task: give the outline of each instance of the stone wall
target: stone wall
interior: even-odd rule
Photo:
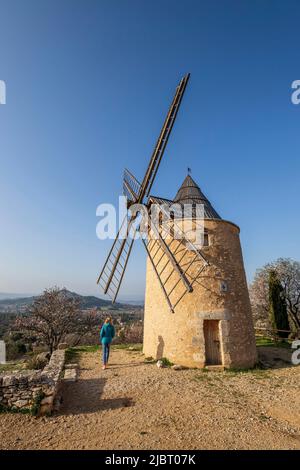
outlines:
[[[42,371],[25,370],[12,373],[7,372],[0,374],[0,409],[9,410],[30,411],[35,414],[45,414],[51,412],[57,395],[59,390],[65,362],[65,350],[57,350],[52,353],[49,363]]]
[[[171,313],[149,258],[147,262],[147,276],[145,302],[144,331],[144,354],[158,359],[166,357],[175,364],[180,364],[184,366],[203,368],[206,364],[204,329],[204,320],[219,320],[220,346],[223,366],[227,368],[243,368],[252,367],[256,361],[256,351],[254,331],[251,310],[239,236],[239,228],[234,224],[221,220],[205,220],[204,225],[209,237],[209,246],[203,247],[202,251],[210,263],[197,278],[197,270],[201,267],[201,263],[194,262],[187,273],[189,279],[198,278],[194,284],[192,293],[186,293],[176,307],[175,312]],[[165,287],[170,289],[176,281],[176,276],[170,274],[173,267],[169,264],[163,271],[163,281],[169,279]],[[180,282],[171,295],[171,301],[176,302],[184,293],[184,285]],[[194,252],[190,251],[190,260],[194,256]],[[225,283],[226,288],[223,292],[221,287]],[[161,260],[161,265],[164,266],[165,261]],[[160,259],[159,251],[156,259]]]

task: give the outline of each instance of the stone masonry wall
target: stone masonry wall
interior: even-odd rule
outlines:
[[[49,362],[45,368],[41,371],[28,370],[11,373],[4,373],[0,374],[0,409],[14,409],[34,411],[41,415],[51,412],[54,402],[56,396],[60,386],[60,381],[64,367],[65,359],[65,350],[55,350],[52,355]]]
[[[210,264],[200,275],[193,287],[193,292],[185,295],[175,309],[175,313],[171,313],[150,261],[147,261],[147,276],[145,302],[144,333],[144,354],[159,359],[164,356],[176,364],[191,367],[204,367],[206,363],[204,330],[203,328],[204,320],[219,320],[220,346],[223,366],[229,368],[252,367],[256,361],[256,351],[254,331],[251,310],[239,236],[239,228],[234,224],[221,220],[205,220],[205,225],[209,238],[209,246],[203,247],[202,250]],[[181,296],[184,289],[180,282],[172,294],[174,301]],[[196,277],[197,263],[193,263],[193,267],[189,272],[191,278]],[[172,268],[167,265],[163,275],[167,280]],[[170,277],[167,286],[171,286],[177,279]],[[223,292],[220,287],[225,282],[228,289]],[[194,251],[189,255],[194,257]],[[159,260],[160,253],[156,256]]]

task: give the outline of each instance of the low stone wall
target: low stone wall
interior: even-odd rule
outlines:
[[[42,371],[25,370],[12,373],[4,373],[0,374],[0,409],[9,410],[29,411],[36,415],[40,415],[49,413],[53,410],[54,401],[58,393],[65,363],[65,350],[57,350],[52,353],[49,363]]]

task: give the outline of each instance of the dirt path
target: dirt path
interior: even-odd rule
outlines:
[[[0,449],[218,449],[300,449],[300,406],[299,387],[300,367],[290,367],[246,373],[214,372],[205,372],[194,370],[175,371],[170,369],[158,369],[155,364],[145,364],[141,353],[115,349],[112,353],[110,369],[102,372],[99,353],[83,353],[80,360],[80,373],[78,382],[65,385],[63,405],[59,412],[51,417],[35,418],[25,415],[0,414]]]

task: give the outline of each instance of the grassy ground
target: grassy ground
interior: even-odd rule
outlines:
[[[80,355],[87,352],[91,352],[91,353],[95,352],[99,349],[99,345],[94,345],[92,346],[83,346],[71,347],[66,350],[66,363],[69,362],[75,362],[79,360]]]
[[[101,346],[99,345],[91,345],[89,346],[83,346],[71,347],[66,350],[66,362],[75,362],[80,359],[79,358],[81,354],[86,353],[93,353],[97,352],[101,350]],[[141,351],[142,349],[142,344],[138,343],[134,344],[129,343],[127,344],[114,344],[111,346],[112,350],[119,350],[117,349],[132,351]]]
[[[66,350],[66,362],[77,362],[81,354],[86,353],[94,353],[101,350],[101,346],[98,344],[96,345],[71,347]],[[258,347],[263,346],[271,347],[290,348],[291,346],[290,342],[286,341],[276,342],[270,338],[264,337],[256,337],[256,344]],[[112,350],[125,350],[138,352],[142,351],[142,344],[138,343],[134,344],[129,343],[127,344],[112,344]],[[23,366],[21,362],[15,361],[16,362],[0,365],[0,373],[3,372],[15,370],[19,369]],[[239,373],[247,371],[237,371],[231,370],[230,373]],[[151,362],[154,358],[147,358],[146,362]]]
[[[17,370],[21,369],[22,363],[9,363],[5,364],[1,364],[0,367],[0,373],[10,371]]]
[[[268,337],[264,337],[261,336],[257,337],[256,338],[256,345],[259,346],[279,347],[286,348],[290,348],[291,346],[291,342],[287,340],[277,341],[279,342],[277,342],[272,339]]]
[[[112,345],[112,348],[115,349],[123,349],[131,351],[142,351],[142,349],[143,345],[140,343],[135,343],[133,344],[129,343],[127,344],[120,344]]]

